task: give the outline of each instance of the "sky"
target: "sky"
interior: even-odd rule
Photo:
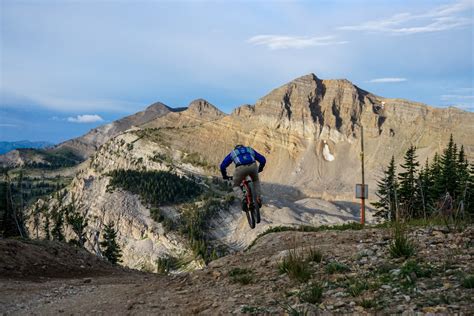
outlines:
[[[157,101],[172,107],[187,106],[193,99],[204,98],[228,114],[241,104],[252,104],[275,88],[305,74],[313,73],[322,79],[348,79],[362,89],[384,97],[403,98],[437,107],[456,106],[468,111],[474,111],[474,39],[473,34],[474,0],[324,0],[302,1],[177,1],[113,0],[109,1],[75,0],[0,0],[0,141],[41,140],[57,143],[83,134],[92,128],[136,112]]]

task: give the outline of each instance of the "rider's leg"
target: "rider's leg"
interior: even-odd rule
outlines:
[[[259,180],[258,169],[258,167],[256,163],[247,167],[248,169],[248,173],[251,177],[253,181],[255,190],[255,194],[256,194],[259,205],[261,208],[261,200],[262,202],[261,193],[261,184]]]
[[[246,173],[244,171],[244,166],[240,166],[235,168],[233,176],[233,190],[237,198],[242,199],[243,197],[243,193],[241,189],[240,190],[240,185],[245,177],[246,175]]]

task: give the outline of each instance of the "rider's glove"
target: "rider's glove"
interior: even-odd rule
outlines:
[[[223,179],[225,180],[229,180],[231,178],[227,175],[223,175]]]
[[[259,173],[263,171],[264,167],[263,165],[259,165],[258,172]]]

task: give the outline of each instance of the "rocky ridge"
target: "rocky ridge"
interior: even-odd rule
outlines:
[[[103,313],[145,315],[153,313],[174,314],[278,314],[295,312],[313,314],[342,314],[353,313],[374,314],[401,313],[411,315],[416,313],[441,314],[468,314],[472,311],[473,289],[465,281],[473,272],[473,227],[468,227],[462,232],[451,232],[440,226],[410,228],[409,237],[416,245],[415,255],[407,259],[390,258],[388,248],[391,241],[390,230],[370,228],[359,230],[308,232],[285,232],[268,234],[258,239],[254,246],[246,251],[218,259],[202,270],[168,276],[136,273],[102,276],[91,274],[88,278],[54,279],[44,280],[40,283],[19,279],[0,278],[0,308],[3,312],[23,315],[33,312],[41,314],[70,313]],[[291,250],[307,256],[311,250],[321,253],[321,259],[308,262],[310,277],[305,281],[299,281],[279,272],[279,265]],[[321,297],[306,295],[306,290],[316,284],[322,289]],[[312,296],[317,301],[309,302]],[[334,270],[336,263],[340,268]]]

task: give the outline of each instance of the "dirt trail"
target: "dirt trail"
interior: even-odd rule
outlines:
[[[414,283],[405,287],[396,285],[405,281],[402,277],[397,281],[404,263],[399,259],[388,259],[387,246],[389,239],[389,230],[367,229],[358,231],[294,232],[273,233],[260,238],[250,250],[215,260],[206,269],[183,274],[166,276],[146,274],[109,267],[107,271],[100,269],[66,279],[33,279],[29,276],[0,279],[0,310],[5,314],[115,314],[119,315],[172,314],[222,314],[251,312],[256,313],[283,313],[293,309],[310,313],[385,312],[413,311],[468,314],[473,311],[474,291],[460,286],[464,277],[473,273],[473,227],[462,233],[454,234],[432,229],[417,229],[410,233],[417,245],[417,259],[421,266],[431,268],[431,277],[415,277]],[[311,263],[312,276],[308,283],[322,283],[324,290],[322,303],[312,304],[302,302],[297,293],[307,285],[290,279],[286,274],[279,274],[277,266],[288,250],[295,247],[306,249],[316,247],[322,251],[323,259],[321,263]],[[247,268],[253,272],[250,284],[244,285],[233,280],[229,273],[233,268]],[[350,287],[345,285],[355,279],[368,282],[369,286],[356,296],[348,295]],[[332,274],[327,273],[327,265],[335,260],[348,266],[349,271]],[[359,306],[362,299],[373,300],[377,304],[366,308]]]

